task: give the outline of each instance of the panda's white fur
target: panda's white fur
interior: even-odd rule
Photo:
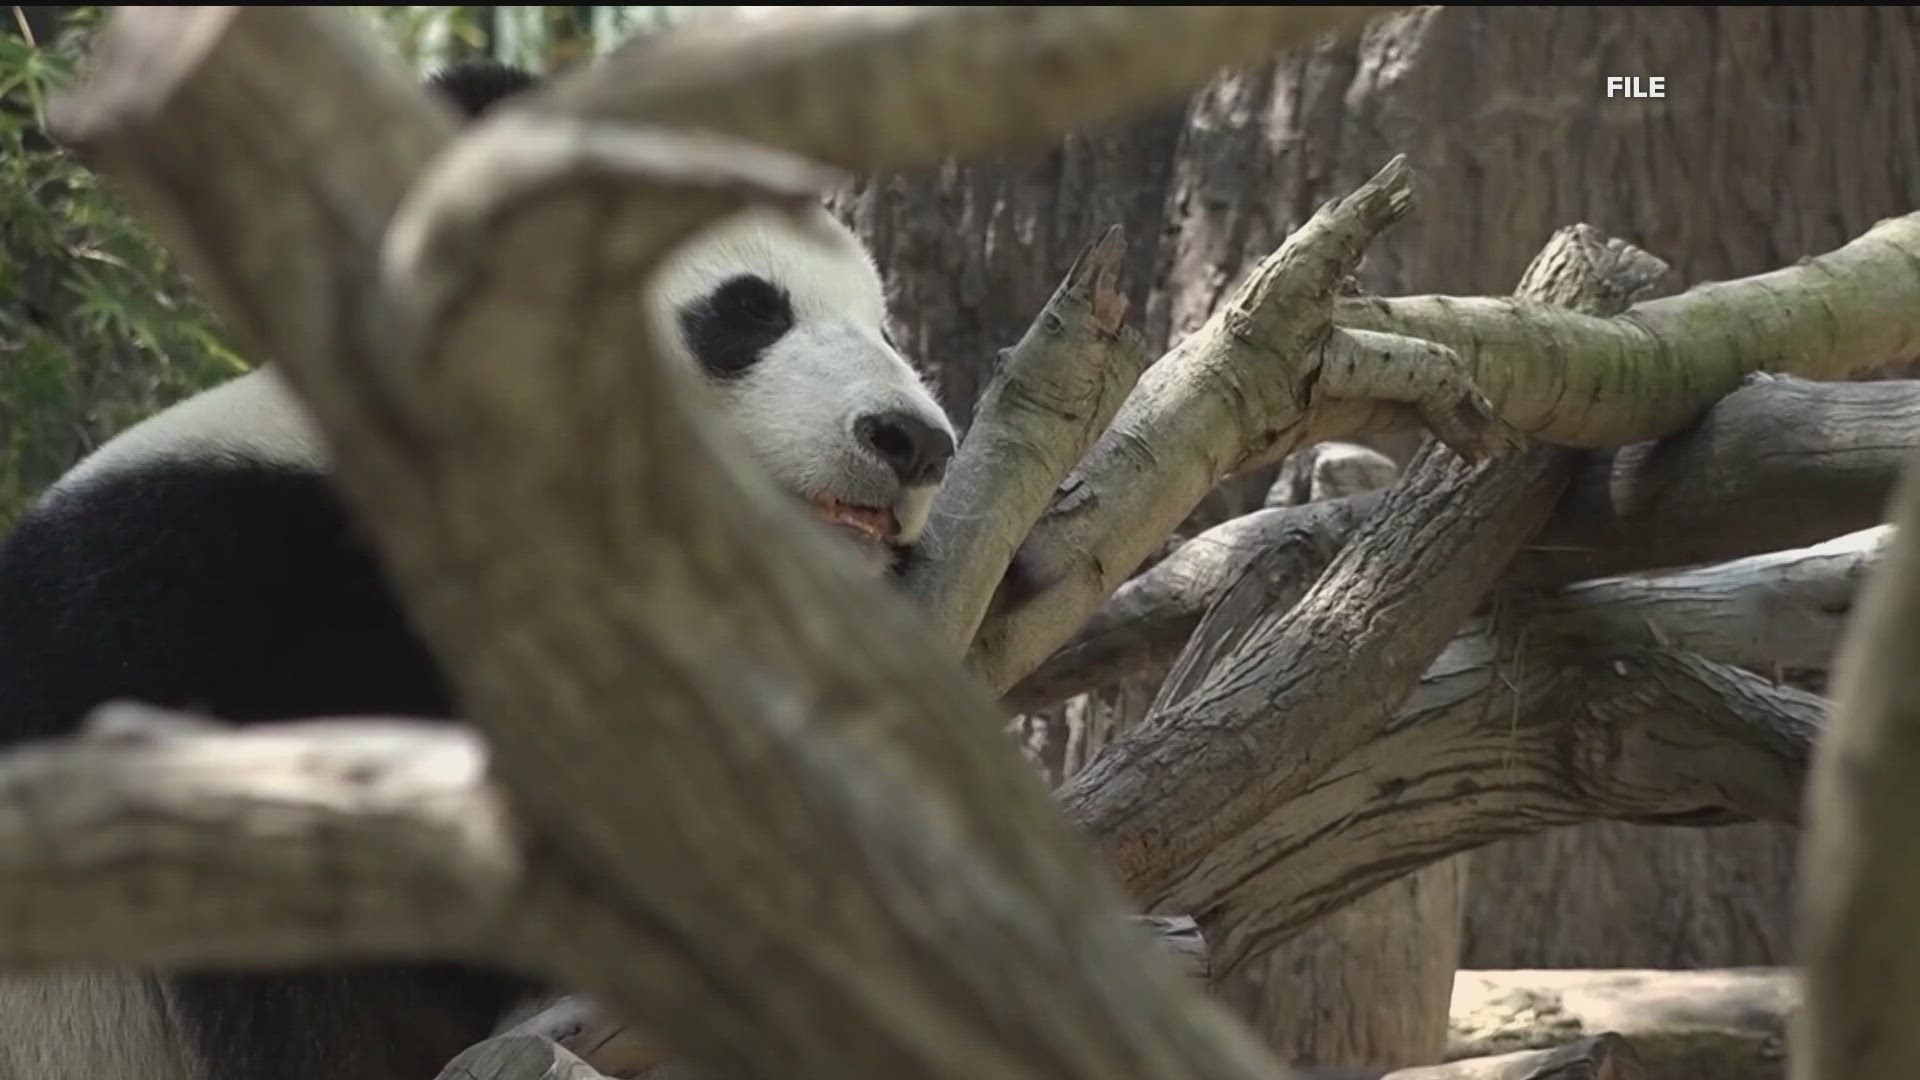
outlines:
[[[917,416],[953,438],[951,423],[918,374],[886,339],[883,287],[868,251],[851,230],[821,208],[798,218],[786,210],[752,208],[730,216],[687,243],[660,271],[646,297],[657,338],[677,361],[699,367],[677,324],[682,310],[734,277],[753,273],[784,289],[790,300],[795,323],[757,363],[733,380],[709,382],[720,414],[736,425],[758,461],[777,482],[800,497],[891,509],[899,523],[895,543],[910,546],[922,536],[937,483],[907,486],[856,437],[854,426],[862,416],[895,411]],[[268,365],[202,393],[135,424],[81,461],[50,490],[50,498],[82,489],[94,479],[171,460],[235,460],[323,470],[327,463],[321,437],[279,372]]]
[[[756,456],[775,480],[805,499],[825,498],[895,510],[901,544],[917,542],[926,523],[935,484],[906,487],[855,437],[854,426],[862,416],[892,411],[908,413],[940,428],[951,443],[953,426],[917,374],[886,339],[883,287],[870,255],[854,233],[824,210],[815,210],[799,221],[783,210],[756,208],[733,215],[677,253],[650,289],[657,340],[667,340],[680,360],[694,362],[673,322],[686,306],[741,273],[756,273],[787,291],[795,325],[739,378],[714,385],[723,413],[732,418]]]
[[[186,399],[132,425],[80,461],[47,491],[50,500],[85,489],[91,481],[162,462],[219,459],[321,470],[327,464],[320,435],[275,367],[265,366]]]
[[[0,546],[0,744],[69,733],[102,700],[120,696],[207,710],[239,723],[365,712],[455,717],[452,698],[327,486],[324,443],[281,376],[267,366],[160,412],[110,441],[59,480]],[[917,375],[886,340],[881,282],[862,243],[829,214],[746,210],[680,248],[641,301],[674,360],[705,370],[718,417],[735,425],[773,479],[845,529],[851,513],[869,551],[918,541],[954,435],[951,424]],[[0,980],[0,1080],[424,1080],[537,987],[503,974],[431,965],[261,974],[176,976],[65,970]],[[743,278],[755,278],[786,321],[778,334],[729,338],[725,318],[700,324],[733,350],[734,369],[717,376],[689,333],[691,313]],[[487,100],[526,84],[522,76],[487,69],[468,90]],[[875,417],[899,426],[889,442],[875,435]]]

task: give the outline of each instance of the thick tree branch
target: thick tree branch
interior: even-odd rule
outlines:
[[[1733,393],[1687,431],[1664,440],[1598,456],[1582,468],[1546,525],[1515,561],[1507,583],[1535,588],[1678,565],[1710,563],[1820,543],[1840,532],[1866,529],[1881,521],[1886,500],[1906,458],[1920,449],[1920,382],[1832,384],[1766,377]],[[1375,512],[1384,495],[1372,493],[1304,506],[1262,510],[1222,524],[1196,537],[1121,589],[1066,646],[1005,695],[1014,710],[1035,710],[1110,682],[1121,674],[1168,668],[1208,605],[1252,553],[1284,546],[1295,552],[1302,590],[1357,525]]]
[[[693,374],[658,361],[634,293],[665,246],[750,193],[787,195],[791,170],[773,153],[709,160],[692,173],[641,146],[694,152],[690,138],[572,125],[576,151],[455,184],[477,162],[512,162],[513,115],[482,126],[407,202],[381,262],[374,247],[440,133],[428,103],[385,92],[398,70],[356,86],[349,76],[374,68],[340,16],[303,10],[293,15],[151,11],[114,27],[117,92],[78,98],[69,130],[138,189],[263,347],[286,364],[336,452],[337,476],[470,714],[498,751],[493,761],[544,861],[502,929],[509,951],[666,1030],[690,1058],[764,1076],[1272,1077],[1274,1065],[1130,926],[1117,894],[991,721],[991,702],[931,642],[912,613],[750,466],[733,433],[706,422]],[[925,75],[932,57],[862,39],[859,19],[847,22],[850,53],[783,53],[770,38],[748,38],[710,68],[759,87],[710,117],[714,130],[751,133],[771,115],[833,103],[800,91],[865,74],[861,100],[920,100],[893,92]],[[867,148],[921,152],[930,115],[906,106],[856,125]],[[256,93],[288,78],[263,37],[285,33],[288,19],[311,21],[297,97]],[[948,33],[927,38],[960,58],[989,47],[996,23],[948,11]],[[1043,83],[1111,78],[1060,56]],[[220,135],[182,155],[164,134],[218,128]],[[974,71],[970,86],[1033,85],[998,69]],[[390,139],[411,139],[408,154],[369,160]],[[1195,57],[1156,39],[1152,49],[1188,63]],[[228,202],[200,197],[208,174]],[[665,967],[631,962],[636,953],[668,957]]]
[[[1888,500],[1905,463],[1920,445],[1920,381],[1825,383],[1760,375],[1733,392],[1686,429],[1659,441],[1628,446],[1612,455],[1596,455],[1572,486],[1553,519],[1515,567],[1514,582],[1536,587],[1647,569],[1700,564],[1815,544],[1884,522]]]
[[[310,961],[370,956],[475,956],[500,943],[495,927],[510,911],[523,866],[501,799],[483,783],[486,753],[475,735],[441,725],[373,721],[304,723],[239,730],[184,725],[144,709],[124,705],[103,712],[108,729],[73,743],[26,748],[0,759],[0,906],[8,932],[0,938],[0,955],[10,967],[49,961],[225,964]]]
[[[1412,336],[1448,345],[1458,353],[1507,421],[1539,438],[1561,444],[1604,448],[1661,437],[1682,427],[1756,371],[1832,379],[1920,353],[1920,213],[1883,221],[1845,246],[1797,265],[1746,279],[1702,285],[1675,296],[1646,301],[1611,319],[1579,314],[1512,299],[1433,297],[1348,299],[1339,303],[1335,319],[1341,326]]]
[[[1071,817],[1098,838],[1136,896],[1157,897],[1196,860],[1307,789],[1322,773],[1384,731],[1403,698],[1476,607],[1513,555],[1547,517],[1577,463],[1577,453],[1560,447],[1532,446],[1508,463],[1468,467],[1431,444],[1297,603],[1294,551],[1256,555],[1203,619],[1181,660],[1162,686],[1152,714],[1112,744],[1059,793]],[[1640,286],[1666,271],[1660,260],[1583,228],[1558,232],[1543,251],[1525,280],[1538,298],[1598,304],[1625,301],[1626,290],[1600,290],[1582,281],[1625,266]]]
[[[1445,352],[1373,335],[1348,335],[1331,328],[1326,315],[1336,286],[1376,236],[1411,207],[1411,175],[1397,158],[1349,197],[1328,204],[1259,267],[1207,322],[1146,371],[1107,433],[1067,481],[1022,548],[1020,560],[1028,580],[983,621],[968,661],[990,686],[1004,690],[1043,660],[1129,576],[1224,474],[1257,462],[1273,460],[1301,444],[1307,412],[1329,378],[1339,393],[1372,395],[1421,408],[1458,451],[1477,457],[1507,447],[1503,431]],[[1434,380],[1407,381],[1419,370],[1441,373]]]
[[[665,39],[637,40],[560,84],[530,107],[571,115],[699,129],[737,136],[861,173],[934,165],[946,159],[1034,145],[1066,131],[1182,94],[1224,66],[1263,58],[1330,32],[1355,30],[1383,8],[1299,7],[1295,8],[990,6],[838,8],[828,17],[809,11],[686,29]]]
[[[1911,932],[1913,907],[1920,902],[1920,832],[1913,827],[1920,784],[1920,697],[1912,669],[1920,635],[1920,472],[1909,467],[1894,498],[1895,539],[1869,586],[1858,616],[1849,625],[1835,679],[1833,716],[1818,754],[1807,800],[1811,824],[1805,841],[1802,914],[1806,1009],[1794,1064],[1795,1080],[1836,1080],[1861,1076],[1904,1076],[1920,1071],[1920,1030],[1911,1022],[1910,1005],[1920,981],[1920,951]]]
[[[1664,575],[1611,578],[1584,583],[1526,601],[1517,615],[1530,621],[1533,631],[1580,639],[1676,649],[1761,670],[1784,667],[1825,668],[1831,660],[1861,585],[1892,538],[1892,528],[1884,526],[1843,536],[1825,544]]]
[[[1171,668],[1205,612],[1257,551],[1272,573],[1296,582],[1295,600],[1323,572],[1356,528],[1379,507],[1383,494],[1370,494],[1280,510],[1268,510],[1230,520],[1197,536],[1143,574],[1124,585],[1071,641],[1002,697],[1003,704],[1015,712],[1034,711],[1127,677],[1153,675]]]
[[[1579,1040],[1551,1050],[1525,1051],[1491,1057],[1450,1062],[1446,1064],[1398,1070],[1385,1075],[1379,1080],[1644,1080],[1650,1075],[1631,1043],[1617,1034],[1608,1033]]]
[[[1500,393],[1502,416],[1556,444],[1606,446],[1674,433],[1756,370],[1838,375],[1920,350],[1920,330],[1909,302],[1920,290],[1919,219],[1885,222],[1851,244],[1807,265],[1646,303],[1610,320],[1505,300],[1345,299],[1335,302],[1336,325],[1347,330],[1399,333],[1473,351],[1479,357],[1466,369]],[[1161,468],[1158,488],[1094,473],[1099,451],[1079,476],[1090,481],[1064,491],[1030,539],[1025,560],[1038,571],[1041,587],[987,620],[975,645],[975,662],[996,688],[1010,687],[1059,647],[1138,566],[1145,554],[1193,505],[1186,495],[1235,469],[1315,440],[1408,425],[1407,393],[1389,395],[1372,385],[1367,402],[1317,388],[1313,400],[1268,401],[1278,391],[1256,380],[1233,384],[1244,412],[1210,416],[1207,426],[1222,438],[1233,429],[1272,440],[1265,451],[1187,460],[1178,456],[1178,440],[1164,432],[1137,433],[1130,455]],[[1224,328],[1209,323],[1142,379],[1143,391],[1186,350]],[[1282,358],[1294,357],[1291,338],[1266,324],[1256,339]],[[1306,364],[1315,376],[1341,365]],[[1854,292],[1834,292],[1837,282],[1861,284]],[[1285,379],[1286,361],[1263,377]],[[1425,419],[1431,427],[1440,411],[1429,402]],[[1397,368],[1390,364],[1371,368],[1384,378]],[[1149,498],[1162,500],[1147,514],[1140,508]]]
[[[1309,923],[1405,873],[1457,852],[1545,828],[1601,818],[1670,824],[1797,819],[1804,767],[1826,705],[1822,699],[1735,668],[1655,650],[1592,651],[1570,659],[1563,649],[1537,649],[1483,626],[1450,644],[1394,720],[1387,735],[1348,756],[1300,797],[1278,805],[1142,900],[1156,907],[1194,913],[1205,930],[1215,978],[1266,952]]]
[[[937,499],[930,528],[934,557],[912,570],[906,584],[956,653],[964,653],[1003,574],[1057,486],[1107,428],[1147,364],[1144,341],[1125,321],[1127,302],[1117,283],[1126,245],[1116,226],[1082,254],[1021,341],[1004,354],[975,411],[975,417]]]

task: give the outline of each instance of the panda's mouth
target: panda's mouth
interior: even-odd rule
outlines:
[[[831,526],[848,531],[856,537],[874,544],[889,544],[897,542],[902,531],[897,517],[891,508],[860,506],[829,498],[815,498],[807,500],[816,517]]]

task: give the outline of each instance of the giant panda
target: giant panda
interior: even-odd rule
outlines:
[[[94,706],[119,698],[193,710],[238,723],[363,714],[456,718],[459,708],[330,485],[322,442],[280,376],[270,364],[156,414],[103,445],[50,487],[0,547],[0,743],[70,735]],[[636,301],[647,305],[672,358],[701,371],[719,416],[736,425],[770,475],[884,571],[914,550],[955,443],[949,418],[885,334],[882,285],[864,246],[823,208],[797,227],[790,213],[746,209],[679,249]],[[484,1037],[536,988],[505,974],[446,965],[360,965],[317,970],[175,974],[63,972],[0,980],[0,1080],[430,1080],[452,1056]],[[428,84],[470,119],[535,83],[529,74],[486,61],[457,66]]]

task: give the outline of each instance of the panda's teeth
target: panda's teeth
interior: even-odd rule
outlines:
[[[899,527],[892,511],[888,509],[855,506],[831,499],[819,498],[810,501],[816,515],[828,524],[845,527],[872,542],[883,543],[898,535]]]

